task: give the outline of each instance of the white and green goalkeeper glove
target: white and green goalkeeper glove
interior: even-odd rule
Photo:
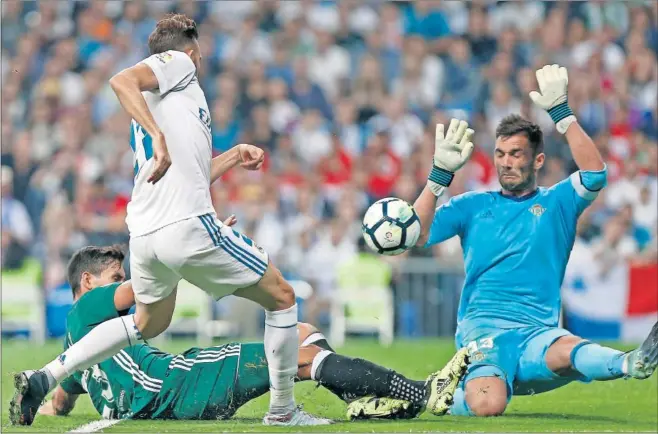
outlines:
[[[465,165],[473,152],[474,146],[471,140],[474,134],[473,130],[469,128],[467,121],[460,121],[452,118],[447,133],[444,137],[444,125],[440,124],[436,124],[435,149],[433,166],[428,178],[428,185],[433,194],[438,197],[443,193],[444,188],[449,186],[452,181],[455,172]]]
[[[568,128],[576,119],[571,109],[568,104],[567,92],[568,84],[568,73],[566,68],[554,64],[552,65],[547,65],[536,71],[536,76],[539,86],[540,92],[534,91],[530,92],[529,96],[536,105],[547,111],[556,125],[556,129],[562,134],[565,134]]]

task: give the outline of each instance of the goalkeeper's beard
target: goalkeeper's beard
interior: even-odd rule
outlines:
[[[515,196],[522,195],[523,193],[527,193],[535,189],[536,185],[536,174],[532,163],[529,165],[510,170],[506,170],[499,166],[497,169],[500,184],[504,190],[511,193]],[[515,175],[515,178],[507,178],[502,175],[507,174]]]

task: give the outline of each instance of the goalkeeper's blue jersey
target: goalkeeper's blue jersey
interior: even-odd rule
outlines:
[[[560,312],[560,290],[565,270],[575,237],[577,219],[606,184],[606,169],[596,172],[579,171],[549,189],[541,187],[526,196],[518,198],[506,196],[499,192],[470,192],[455,197],[437,209],[426,246],[438,243],[458,235],[461,239],[466,275],[458,312],[458,329],[465,333],[477,327],[513,328],[528,326],[557,326]]]

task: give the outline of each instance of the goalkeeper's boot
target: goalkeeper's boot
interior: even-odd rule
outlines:
[[[430,375],[426,381],[427,392],[425,406],[423,410],[427,410],[437,416],[442,416],[446,414],[453,402],[454,394],[459,383],[465,374],[468,366],[468,350],[464,348],[459,350],[442,370]]]
[[[349,403],[347,410],[347,416],[348,420],[383,419],[411,419],[416,417],[423,411],[423,407],[416,405],[409,401],[385,397],[379,398],[372,396],[367,396]]]
[[[263,419],[263,424],[271,426],[306,426],[329,425],[333,423],[331,420],[325,418],[317,417],[303,411],[301,404],[287,413],[281,414],[276,414],[268,413]]]
[[[649,335],[639,348],[628,353],[624,361],[626,376],[638,379],[645,379],[651,376],[658,366],[658,322],[653,327]]]
[[[46,375],[43,371],[24,371],[14,375],[15,394],[10,402],[9,415],[11,424],[16,425],[31,425],[40,406],[48,393],[48,379]]]

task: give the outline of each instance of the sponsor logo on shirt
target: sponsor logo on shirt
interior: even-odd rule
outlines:
[[[492,211],[490,210],[485,210],[480,216],[481,219],[491,219],[494,217]]]

